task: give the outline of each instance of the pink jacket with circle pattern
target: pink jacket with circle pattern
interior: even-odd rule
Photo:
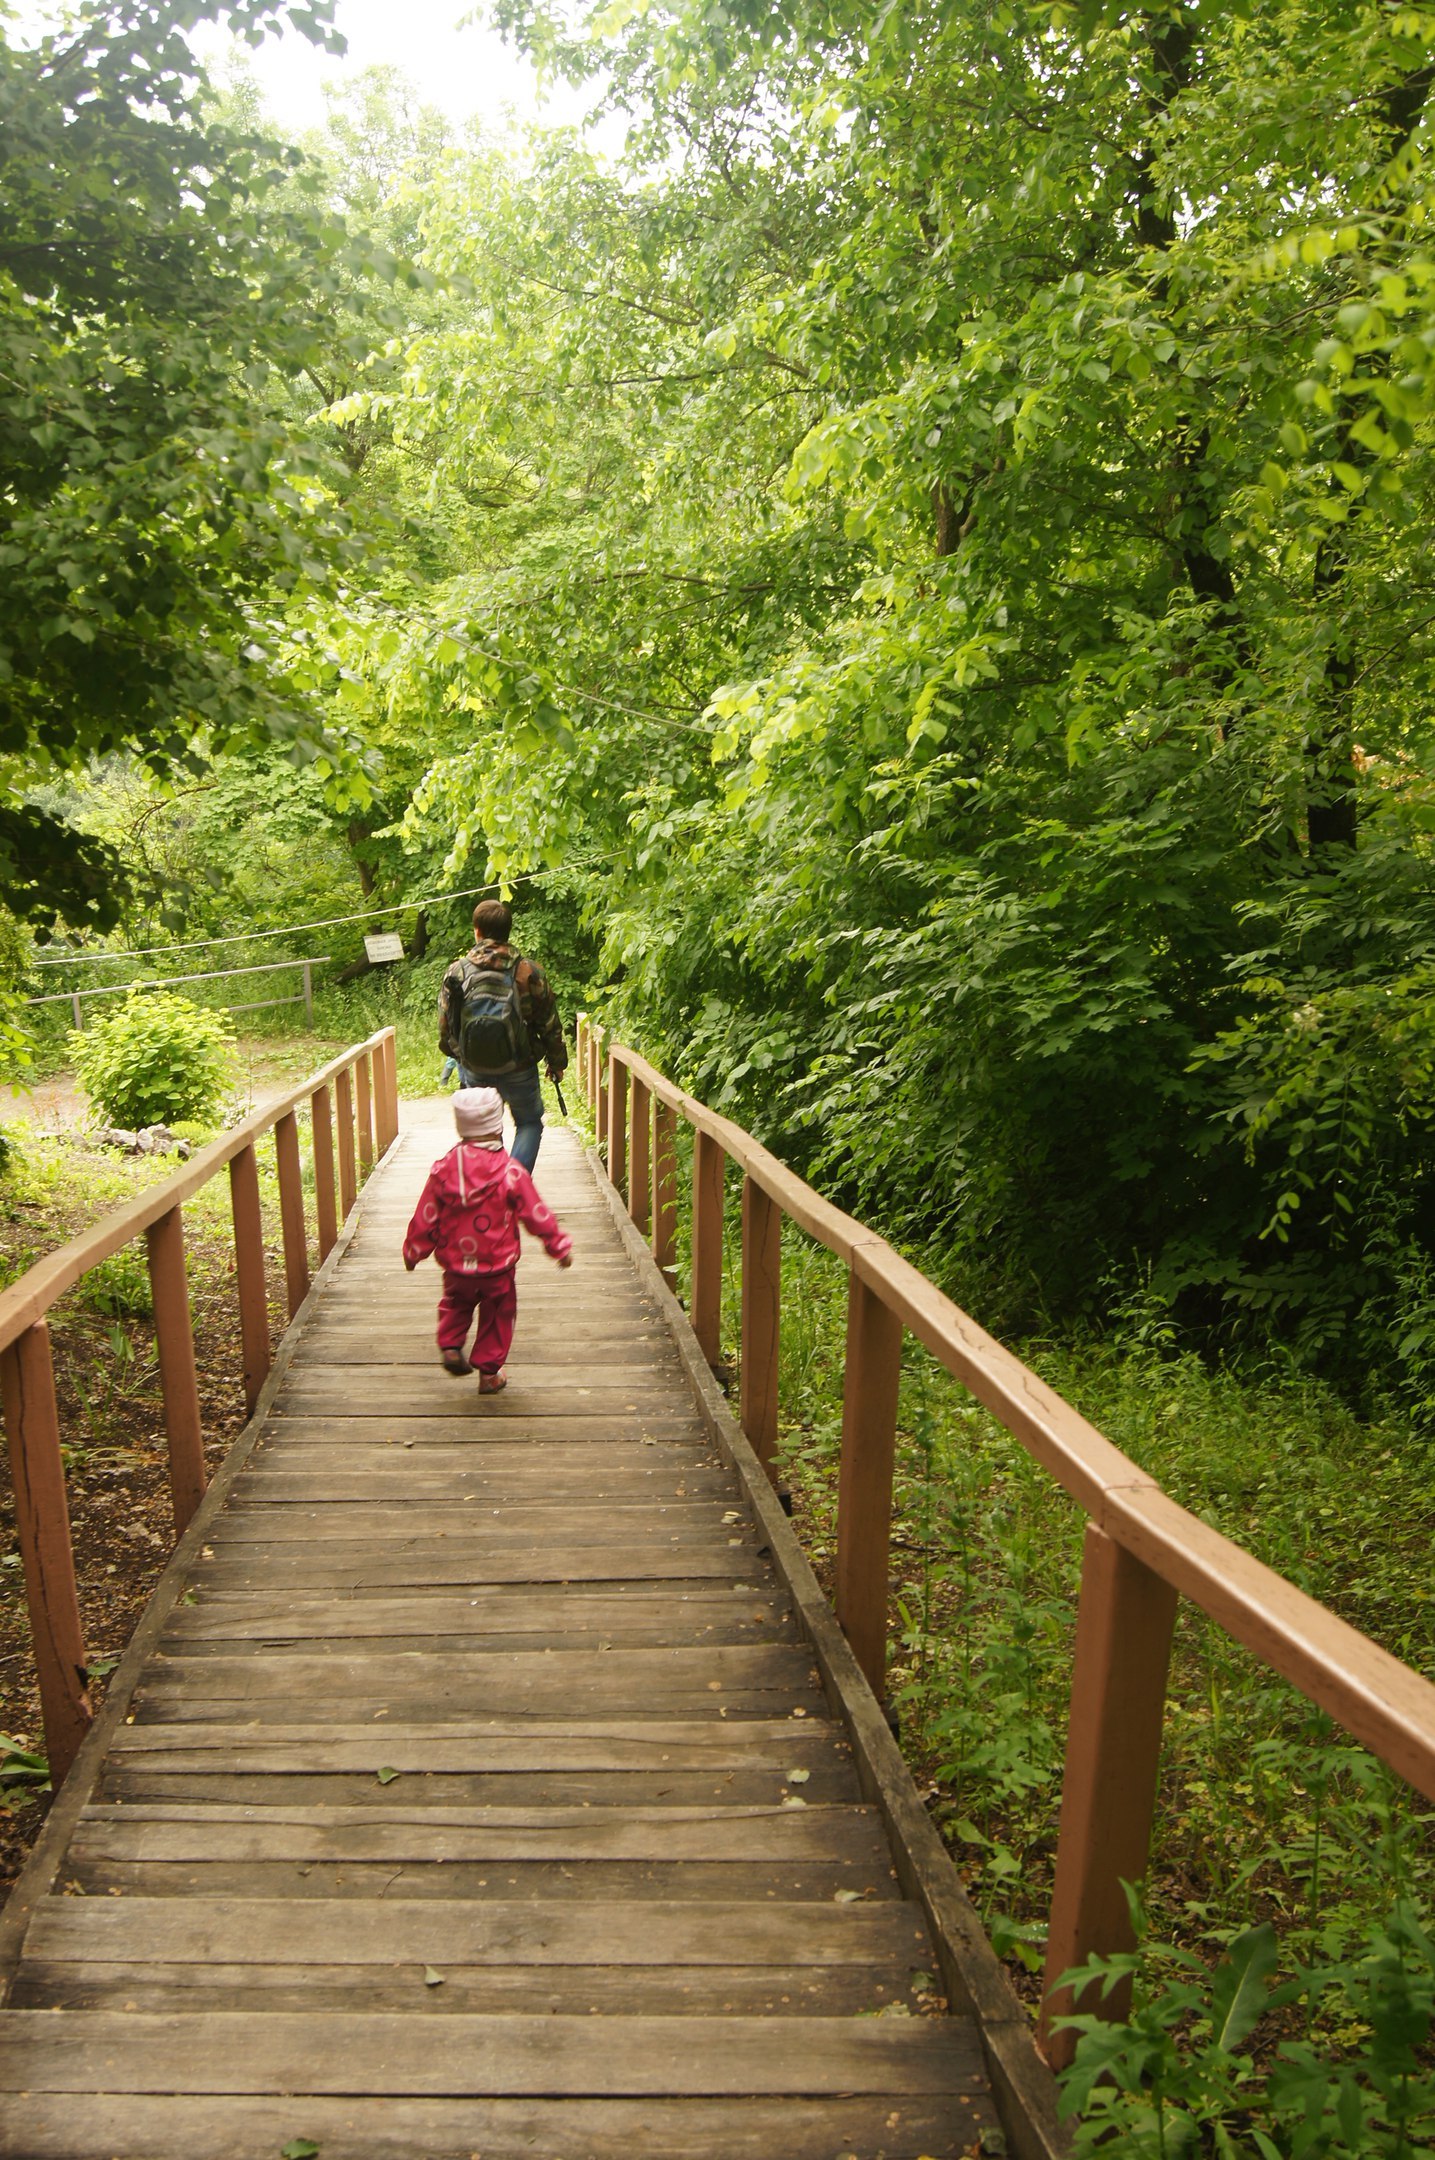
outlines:
[[[500,1274],[515,1268],[520,1255],[519,1223],[539,1237],[552,1258],[562,1259],[573,1244],[537,1191],[529,1173],[503,1150],[463,1139],[433,1165],[406,1234],[403,1251],[406,1264],[412,1266],[432,1253],[442,1269],[467,1274]]]

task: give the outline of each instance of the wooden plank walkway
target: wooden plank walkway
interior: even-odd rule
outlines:
[[[429,1161],[450,1141],[447,1110],[428,1109],[372,1179],[353,1230],[318,1282],[255,1423],[176,1558],[0,1929],[0,2153],[7,2160],[274,2160],[293,2141],[329,2160],[841,2160],[904,2160],[1001,2150],[975,2022],[932,2013],[938,1959],[919,1905],[903,1895],[879,1809],[863,1800],[847,1712],[828,1697],[774,1548],[785,1532],[754,1515],[663,1312],[573,1134],[548,1132],[538,1180],[578,1245],[574,1270],[560,1274],[535,1247],[524,1259],[509,1391],[487,1401],[441,1372],[431,1343],[436,1271],[404,1275],[398,1243]]]

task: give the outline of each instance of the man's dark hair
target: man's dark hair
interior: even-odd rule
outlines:
[[[510,935],[512,926],[512,909],[502,900],[489,899],[478,902],[473,912],[473,925],[476,936],[493,940],[498,943],[506,943]]]

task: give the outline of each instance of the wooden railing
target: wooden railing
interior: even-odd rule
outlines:
[[[293,1319],[311,1284],[297,1113],[306,1100],[311,1110],[317,1251],[322,1265],[355,1201],[362,1173],[392,1144],[398,1130],[395,1034],[390,1027],[351,1048],[278,1101],[234,1126],[173,1175],[44,1258],[0,1295],[0,1383],[14,1490],[16,1521],[52,1782],[58,1787],[86,1734],[91,1716],[47,1314],[56,1301],[88,1272],[142,1234],[146,1238],[176,1537],[186,1528],[205,1491],[203,1441],[185,1255],[183,1205],[225,1167],[229,1169],[246,1406],[252,1413],[271,1364],[264,1238],[256,1144],[271,1128],[274,1133],[288,1315]]]
[[[659,1265],[671,1272],[676,1248],[675,1118],[694,1129],[689,1317],[709,1364],[718,1360],[725,1170],[729,1161],[742,1173],[740,1425],[771,1477],[777,1448],[781,1220],[785,1216],[847,1264],[849,1284],[835,1591],[836,1614],[876,1696],[883,1697],[887,1653],[888,1559],[901,1345],[908,1329],[1053,1476],[1087,1516],[1057,1854],[1048,1936],[1042,2034],[1047,2055],[1058,2067],[1071,2058],[1072,2034],[1052,2027],[1073,2006],[1059,1976],[1094,1955],[1129,1950],[1133,1940],[1124,1886],[1145,1876],[1156,1797],[1171,1644],[1179,1597],[1187,1598],[1425,1796],[1435,1800],[1435,1686],[1178,1504],[1159,1485],[875,1233],[822,1198],[740,1127],[706,1107],[582,1015],[578,1064],[612,1179],[651,1238]],[[1119,2018],[1127,2005],[1120,1990],[1080,2007]]]

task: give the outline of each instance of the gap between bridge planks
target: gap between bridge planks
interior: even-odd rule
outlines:
[[[318,1280],[250,1431],[180,1549],[0,1928],[0,2156],[23,2160],[275,2160],[285,2142],[309,2138],[325,2160],[619,2160],[910,2160],[1001,2148],[987,2062],[995,2062],[1015,2151],[1057,2150],[1046,2098],[1012,2116],[1012,2079],[1035,2087],[1005,1998],[984,2037],[971,2014],[937,2015],[953,1944],[932,1938],[908,1851],[888,1845],[898,1801],[890,1755],[873,1778],[873,1703],[832,1702],[820,1676],[842,1653],[814,1647],[811,1593],[794,1609],[795,1546],[735,1466],[652,1267],[645,1270],[571,1132],[549,1129],[538,1182],[576,1240],[576,1267],[561,1276],[535,1247],[525,1255],[509,1391],[489,1401],[442,1373],[431,1345],[437,1272],[403,1273],[398,1242],[430,1159],[449,1143],[447,1112],[419,1114],[369,1185],[356,1223]]]

